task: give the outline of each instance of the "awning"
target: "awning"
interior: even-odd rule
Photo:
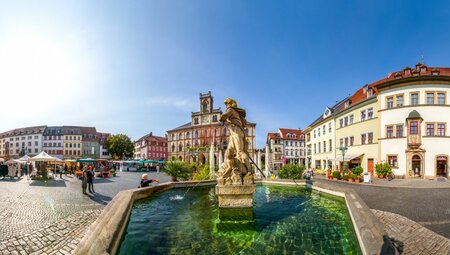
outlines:
[[[365,154],[345,154],[344,157],[344,161],[349,161],[353,159],[361,157],[361,156]],[[342,162],[343,158],[341,154],[340,158],[339,156],[334,159],[333,161]]]

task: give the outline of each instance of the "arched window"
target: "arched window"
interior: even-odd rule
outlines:
[[[175,146],[176,145],[172,144],[172,152],[175,152]]]
[[[189,139],[190,137],[190,132],[187,132],[186,135],[186,139]]]
[[[245,136],[248,136],[249,132],[248,128],[246,128],[245,131]]]
[[[175,140],[175,134],[172,134],[172,140]]]
[[[296,138],[296,134],[293,134],[292,136],[295,140]]]
[[[208,103],[205,101],[203,104],[203,109],[204,113],[206,111],[208,111]]]
[[[182,133],[179,133],[178,138],[180,141],[182,138]]]
[[[291,136],[288,132],[287,137],[288,138],[292,137]]]
[[[182,150],[182,144],[180,143],[178,147],[180,153]]]

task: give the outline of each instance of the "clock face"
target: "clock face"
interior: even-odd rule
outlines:
[[[207,116],[203,116],[202,121],[204,123],[208,123],[209,121],[208,117]]]

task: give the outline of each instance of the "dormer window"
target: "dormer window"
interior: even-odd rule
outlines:
[[[368,98],[373,96],[373,90],[369,88],[367,91],[367,96]]]
[[[421,73],[425,73],[427,69],[425,66],[422,66],[420,69],[420,71]]]
[[[394,74],[395,79],[401,79],[402,78],[402,74],[399,72],[398,72]]]
[[[346,101],[345,104],[345,108],[348,108],[350,104],[350,101]]]
[[[440,73],[441,72],[437,69],[433,69],[431,72],[431,75],[439,75]]]
[[[295,140],[296,138],[296,134],[293,134],[292,136]]]
[[[288,138],[292,137],[291,136],[288,132],[287,137]]]

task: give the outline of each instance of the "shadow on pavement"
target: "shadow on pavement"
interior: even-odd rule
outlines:
[[[112,199],[111,197],[103,195],[99,193],[92,193],[94,194],[89,193],[89,195],[88,195],[90,199],[98,203],[105,205],[107,205]]]
[[[13,177],[15,178],[7,177],[2,177],[4,178],[0,178],[0,182],[17,182],[21,180],[23,179],[21,178]]]
[[[28,185],[32,186],[53,187],[66,187],[66,181],[64,180],[58,179],[60,180],[45,180],[47,181],[39,180],[32,180],[30,184]]]
[[[97,183],[109,183],[114,182],[108,178],[95,178],[94,181],[94,185]]]

